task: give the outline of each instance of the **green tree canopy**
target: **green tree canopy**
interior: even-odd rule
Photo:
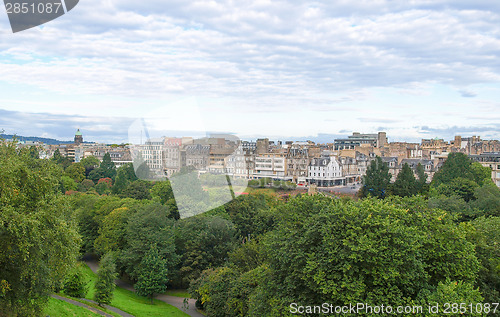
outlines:
[[[85,173],[86,177],[89,177],[90,172],[96,168],[100,165],[100,161],[95,157],[94,156],[90,156],[82,159],[80,162],[83,165],[85,169]]]
[[[475,190],[479,187],[476,182],[470,179],[461,177],[458,177],[453,179],[447,183],[443,183],[439,184],[436,188],[436,192],[441,195],[448,196],[457,196],[461,198],[467,202],[476,198],[474,197]]]
[[[472,173],[474,177],[474,181],[480,186],[484,186],[483,185],[488,183],[492,183],[491,175],[492,171],[489,167],[482,166],[479,162],[472,162],[471,167]]]
[[[443,183],[447,184],[451,183],[454,179],[459,178],[467,179],[473,181],[481,186],[486,182],[491,182],[491,169],[487,167],[483,167],[480,163],[476,162],[473,163],[465,154],[457,152],[458,153],[450,153],[441,168],[435,174],[431,183],[436,187]]]
[[[60,181],[61,183],[60,184],[61,192],[64,193],[68,191],[73,191],[77,190],[78,186],[78,185],[74,180],[73,178],[66,176],[62,176]]]
[[[389,198],[384,200],[366,199],[358,202],[334,200],[319,196],[305,196],[300,198],[291,199],[288,203],[278,207],[282,219],[278,223],[278,227],[267,236],[265,241],[270,272],[266,281],[261,281],[256,290],[256,302],[249,301],[253,309],[259,309],[263,315],[272,315],[286,309],[291,302],[320,304],[325,302],[341,305],[359,302],[373,304],[384,302],[392,305],[409,303],[413,300],[425,299],[427,293],[435,290],[439,282],[450,280],[473,283],[479,268],[473,244],[467,241],[468,227],[453,223],[453,218],[442,211],[428,209],[423,198]]]
[[[65,171],[65,175],[71,178],[76,182],[80,182],[85,179],[85,168],[83,164],[81,163],[74,163],[67,167]]]
[[[117,195],[122,194],[126,187],[132,182],[137,180],[138,179],[136,175],[135,174],[133,166],[131,163],[129,163],[119,167],[117,170],[117,174],[116,176],[114,185],[112,189],[112,193]]]
[[[151,182],[139,179],[135,181],[128,184],[127,186],[122,192],[121,196],[123,197],[127,197],[136,199],[140,200],[151,199],[150,189],[152,186]]]
[[[500,217],[500,189],[492,182],[486,183],[482,186],[475,189],[474,196],[475,200],[470,202],[470,206],[477,211],[480,215]]]
[[[116,168],[114,162],[112,162],[110,155],[108,151],[103,157],[103,159],[99,167],[102,171],[104,176],[102,177],[108,177],[114,180],[116,175]]]
[[[56,149],[51,159],[53,161],[65,169],[71,165],[72,161],[71,159],[66,156],[64,156],[61,154],[59,149]]]
[[[69,206],[64,203],[58,192],[60,170],[55,165],[53,161],[36,159],[26,150],[17,150],[14,144],[0,143],[0,282],[0,316],[34,316],[40,314],[43,304],[53,290],[60,286],[69,268],[73,266],[77,255],[80,241],[74,224],[71,220]]]
[[[469,238],[476,246],[477,256],[481,263],[479,274],[479,277],[476,284],[482,291],[485,298],[486,302],[496,302],[500,296],[500,217],[480,217],[472,222],[475,229],[475,231],[471,233]]]
[[[231,221],[217,217],[203,217],[197,216],[179,220],[175,229],[175,238],[176,248],[182,252],[179,276],[181,280],[175,282],[180,286],[187,287],[191,280],[198,278],[202,271],[210,267],[222,266],[229,252],[233,250],[235,241],[235,229]]]
[[[139,207],[137,211],[129,217],[125,235],[126,243],[119,257],[120,266],[124,267],[125,271],[133,280],[137,280],[139,273],[138,268],[147,251],[152,244],[156,245],[162,257],[168,260],[168,274],[167,278],[172,278],[179,258],[175,252],[174,235],[173,226],[175,221],[168,218],[168,211],[166,207],[157,203],[152,203],[147,205]]]
[[[88,179],[84,179],[78,186],[78,190],[82,192],[86,192],[88,191],[95,186],[94,182],[92,180]]]
[[[166,205],[169,200],[174,199],[174,196],[170,182],[168,180],[164,181],[156,182],[152,188],[151,189],[151,195],[153,198],[157,197],[160,201],[160,203]]]

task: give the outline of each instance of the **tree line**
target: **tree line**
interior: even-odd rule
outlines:
[[[240,196],[230,202],[194,217],[180,219],[169,181],[155,182],[138,180],[131,165],[116,169],[107,157],[100,162],[90,159],[68,165],[64,157],[41,161],[31,149],[17,149],[12,145],[0,145],[0,265],[0,316],[31,316],[39,314],[49,293],[64,287],[78,289],[78,281],[71,283],[77,259],[86,254],[93,254],[101,259],[100,302],[108,302],[115,273],[132,282],[140,295],[153,297],[169,288],[186,288],[208,316],[290,316],[290,304],[314,305],[326,302],[340,305],[359,302],[371,304],[412,305],[439,302],[491,302],[499,299],[500,281],[500,191],[486,178],[486,171],[460,155],[451,155],[429,185],[418,173],[402,171],[393,185],[384,164],[377,159],[369,168],[360,195],[368,197],[335,197],[298,195],[285,200],[268,190]],[[208,194],[200,186],[195,189],[201,200]]]

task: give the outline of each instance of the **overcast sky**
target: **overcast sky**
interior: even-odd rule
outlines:
[[[180,136],[188,131],[215,131],[233,133],[245,139],[267,136],[276,139],[331,138],[356,131],[370,133],[386,130],[390,141],[417,141],[423,138],[437,137],[451,139],[456,133],[464,136],[479,135],[486,139],[500,139],[500,2],[483,0],[469,1],[382,1],[374,0],[313,2],[309,1],[188,1],[83,0],[69,13],[40,27],[13,34],[5,10],[0,10],[0,131],[22,135],[71,139],[79,127],[87,141],[126,142],[130,124],[143,116],[150,132],[157,135],[173,133]],[[147,118],[157,119],[152,124]]]

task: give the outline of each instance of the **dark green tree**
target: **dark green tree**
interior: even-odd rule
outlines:
[[[126,187],[132,182],[138,179],[136,175],[132,164],[130,163],[129,163],[122,166],[117,169],[117,174],[115,180],[115,182],[112,189],[112,193],[116,195],[118,195],[122,194]]]
[[[153,198],[157,197],[160,201],[160,203],[166,205],[169,200],[174,199],[174,196],[170,182],[167,179],[166,181],[162,181],[158,182],[155,183],[151,190],[151,194]]]
[[[99,167],[100,170],[102,170],[103,176],[104,178],[108,177],[114,180],[116,175],[116,168],[114,162],[112,162],[109,152],[107,152],[103,157],[103,159]]]
[[[422,164],[420,163],[419,162],[416,168],[417,182],[416,181],[417,188],[417,192],[422,194],[427,192],[428,190],[427,180],[428,176],[425,172],[425,170]]]
[[[461,198],[468,203],[471,200],[476,199],[474,195],[475,191],[479,186],[476,182],[470,179],[461,177],[458,177],[453,179],[447,183],[442,183],[436,187],[436,191],[438,194],[448,196],[457,196]]]
[[[167,285],[169,281],[169,266],[168,259],[162,257],[156,245],[154,243],[145,254],[138,268],[138,280],[134,287],[136,290],[138,295],[148,297],[151,299],[151,304],[153,304],[154,295],[158,293],[164,293],[167,289]]]
[[[85,278],[80,265],[76,265],[78,266],[70,272],[66,279],[64,283],[64,288],[63,286],[64,293],[70,296],[80,298],[84,298],[87,292],[87,286],[88,282]]]
[[[138,277],[138,268],[147,251],[152,244],[156,244],[158,250],[163,258],[168,260],[168,279],[172,278],[178,261],[178,256],[175,251],[174,234],[174,220],[168,217],[168,211],[166,207],[158,203],[152,203],[150,204],[138,207],[137,211],[129,217],[125,230],[125,244],[122,251],[119,255],[119,264],[123,267],[125,272],[130,276],[132,280],[137,281]]]
[[[67,167],[65,171],[65,175],[71,178],[76,182],[80,182],[85,179],[85,167],[80,163],[74,163]]]
[[[436,187],[443,183],[448,184],[454,179],[459,178],[463,178],[471,180],[475,180],[475,177],[471,167],[472,163],[471,161],[465,154],[457,152],[458,153],[450,153],[444,163],[441,167],[434,175],[432,181],[432,185]]]
[[[403,197],[411,196],[417,194],[418,190],[417,189],[417,182],[415,178],[412,170],[409,165],[405,163],[402,169],[399,173],[392,187],[392,192],[396,195]]]
[[[63,167],[63,169],[65,169],[71,165],[72,161],[71,159],[61,154],[59,149],[56,149],[51,159],[53,161],[57,164]]]
[[[89,179],[84,179],[78,186],[78,190],[82,192],[86,192],[90,190],[90,189],[94,187],[94,185],[95,185],[93,181]]]
[[[86,177],[89,177],[90,172],[96,168],[99,167],[100,163],[100,162],[97,158],[93,156],[88,156],[90,157],[86,157],[79,162],[84,166],[85,170],[85,173]],[[102,177],[97,178],[98,179]]]
[[[248,195],[242,195],[231,201],[224,206],[229,216],[237,231],[240,240],[249,236],[254,237],[265,233],[273,229],[274,215],[271,209],[278,204],[278,200],[273,195],[259,194],[252,194]]]
[[[391,175],[387,163],[383,162],[381,158],[377,156],[377,158],[371,162],[367,169],[366,173],[363,177],[363,185],[361,189],[361,193],[363,197],[374,196],[372,197],[383,198],[387,195],[388,188],[390,187]]]
[[[231,221],[217,217],[192,217],[180,220],[175,227],[175,237],[176,249],[182,252],[179,273],[175,282],[176,286],[187,287],[191,280],[198,278],[202,271],[210,267],[215,267],[223,265],[230,251],[232,251],[235,245],[235,229]]]
[[[110,304],[113,297],[113,293],[115,289],[115,279],[119,276],[116,272],[116,267],[113,255],[110,253],[108,253],[101,259],[99,268],[97,272],[97,278],[95,286],[94,300],[101,306],[104,304]]]
[[[428,202],[429,208],[438,208],[449,212],[458,216],[458,221],[468,221],[476,217],[476,212],[466,203],[464,199],[453,193],[450,193],[450,195],[440,195],[434,196],[429,198]]]
[[[123,190],[121,196],[124,197],[135,198],[133,199],[144,200],[151,199],[150,189],[152,185],[151,182],[139,179],[133,182],[129,183],[127,187]]]
[[[470,202],[470,206],[480,215],[500,217],[500,189],[492,182],[486,183],[482,186],[475,189],[474,195],[474,200]]]
[[[100,194],[108,194],[111,192],[112,182],[111,178],[107,177],[109,178],[102,178],[98,180],[98,184],[96,186],[96,191]]]

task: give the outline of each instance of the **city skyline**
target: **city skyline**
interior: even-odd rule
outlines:
[[[496,57],[500,52],[500,4],[483,1],[473,3],[444,1],[423,1],[395,4],[390,1],[324,4],[317,2],[258,1],[253,3],[213,2],[173,2],[166,6],[158,1],[141,4],[129,1],[90,1],[81,3],[66,15],[40,27],[12,34],[5,11],[0,10],[0,128],[9,134],[31,135],[66,140],[80,127],[91,140],[115,143],[128,142],[127,130],[134,120],[160,109],[175,118],[174,123],[187,131],[201,126],[177,105],[188,100],[196,106],[206,131],[234,133],[242,139],[270,138],[274,140],[336,138],[358,131],[364,133],[386,131],[391,140],[415,142],[434,137],[452,140],[455,135],[469,136],[478,135],[485,139],[500,139],[500,88],[500,66]]]

